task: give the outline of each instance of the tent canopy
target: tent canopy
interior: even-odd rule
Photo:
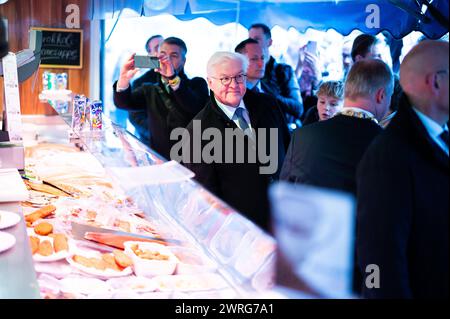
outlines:
[[[356,28],[365,33],[374,34],[387,30],[396,38],[400,38],[408,34],[412,31],[420,31],[430,38],[439,38],[448,32],[448,21],[449,9],[448,0],[92,0],[91,19],[107,19],[120,17],[123,9],[128,8],[134,11],[134,16],[153,16],[161,14],[171,14],[181,20],[190,20],[201,17],[205,18],[218,25],[236,22],[248,28],[252,23],[261,22],[271,27],[277,25],[286,29],[293,27],[303,33],[308,27],[320,30],[334,29],[345,36]]]

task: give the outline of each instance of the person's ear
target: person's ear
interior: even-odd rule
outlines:
[[[434,88],[438,90],[439,90],[440,86],[439,82],[439,78],[437,74],[435,74],[434,77]]]
[[[381,89],[377,90],[376,95],[376,100],[377,104],[381,104],[386,97],[386,92],[384,88],[379,88]]]
[[[270,47],[272,45],[273,41],[271,38],[270,38],[268,42],[268,47]]]
[[[429,74],[426,78],[426,84],[428,89],[432,91],[431,92],[435,93],[440,89],[439,78],[437,74],[436,73],[434,74]]]
[[[355,61],[353,62],[357,62],[362,60],[365,58],[363,56],[358,54],[358,55],[355,56]]]
[[[207,82],[210,89],[212,86],[212,79],[208,77],[207,78]]]

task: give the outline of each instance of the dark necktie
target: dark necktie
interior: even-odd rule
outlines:
[[[439,135],[439,136],[444,143],[449,147],[449,132],[445,130]]]
[[[245,131],[245,130],[249,129],[249,125],[247,121],[245,119],[243,115],[244,109],[240,107],[238,107],[235,111],[236,116],[237,116],[240,128]]]
[[[244,110],[242,107],[238,107],[234,113],[237,117],[238,118],[239,126],[244,132],[244,134],[248,136],[251,140],[255,141],[255,137],[254,133],[244,116]]]

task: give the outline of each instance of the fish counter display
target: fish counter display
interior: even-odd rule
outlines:
[[[24,118],[25,171],[22,176],[29,193],[29,198],[21,203],[27,238],[21,245],[28,245],[32,257],[40,298],[244,298],[270,289],[274,283],[275,240],[256,226],[209,193],[192,180],[192,174],[177,163],[167,162],[124,131],[110,123],[100,134],[74,136],[60,116]],[[148,181],[137,183],[132,174],[152,176]],[[21,276],[10,268],[8,276]],[[7,258],[0,255],[0,262],[8,264]],[[17,242],[13,250],[21,248]]]

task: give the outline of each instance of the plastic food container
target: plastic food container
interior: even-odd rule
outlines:
[[[141,242],[135,241],[124,242],[125,253],[132,258],[134,271],[137,276],[152,277],[162,275],[170,275],[174,273],[178,263],[178,259],[166,246],[155,243]],[[152,254],[157,254],[168,257],[166,260],[159,260],[143,258],[139,256],[133,251],[133,246],[141,251]]]
[[[215,272],[217,268],[216,264],[210,260],[205,256],[199,252],[191,248],[187,248],[178,246],[172,246],[167,248],[177,257],[179,261],[176,270],[176,274],[198,274]]]

